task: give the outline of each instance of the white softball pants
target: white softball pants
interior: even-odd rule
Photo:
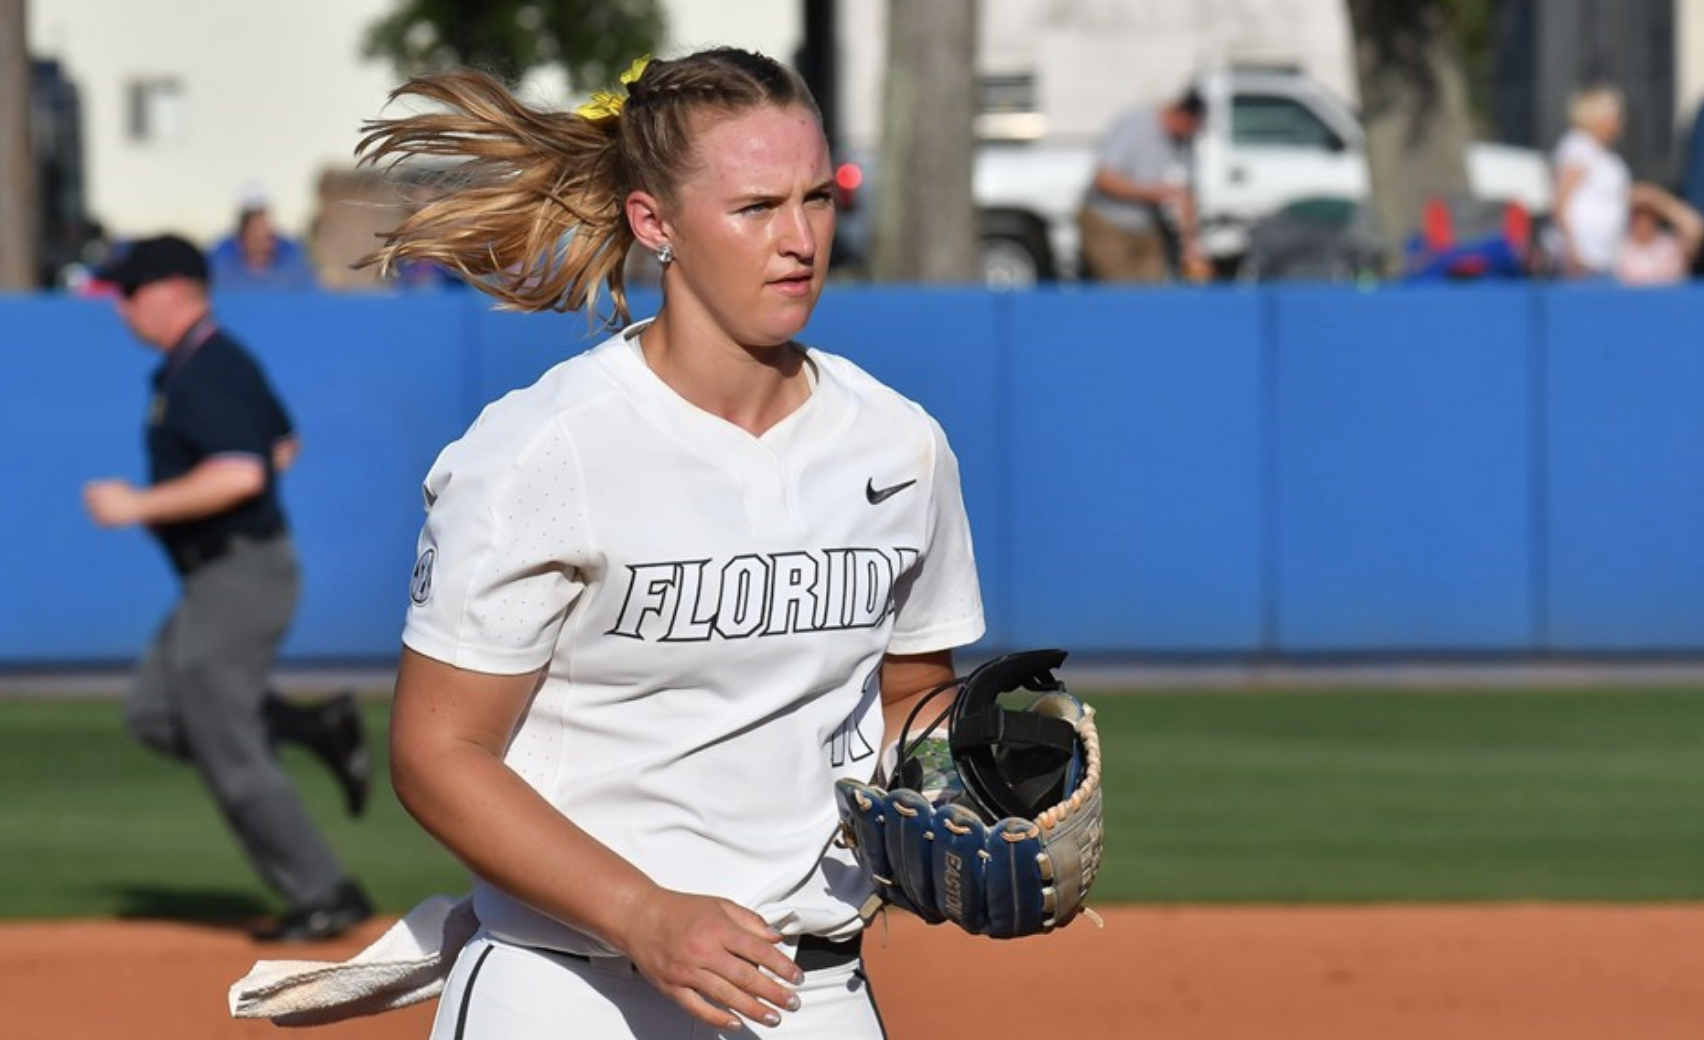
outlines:
[[[773,1028],[755,1022],[732,1032],[711,1027],[693,1018],[643,978],[626,958],[583,959],[545,950],[509,945],[479,934],[460,952],[439,1002],[430,1040],[815,1040],[885,1040],[885,1032],[859,959],[809,972],[796,990],[802,1006],[798,1012],[782,1012],[782,1022]]]

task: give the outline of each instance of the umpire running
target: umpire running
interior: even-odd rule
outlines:
[[[283,916],[254,930],[258,940],[296,941],[330,939],[373,915],[367,897],[342,868],[274,754],[278,742],[301,743],[326,763],[338,778],[351,816],[364,810],[371,769],[357,705],[348,693],[311,706],[292,703],[268,689],[269,672],[294,612],[299,592],[297,561],[277,492],[277,475],[292,463],[299,446],[290,419],[257,362],[216,324],[208,299],[208,263],[198,246],[169,235],[138,241],[118,255],[99,275],[118,289],[117,310],[138,340],[165,353],[155,373],[146,424],[150,486],[112,479],[87,483],[83,499],[94,521],[105,528],[145,524],[162,545],[181,581],[181,596],[142,663],[126,715],[131,732],[146,746],[196,765],[255,869],[288,903]]]

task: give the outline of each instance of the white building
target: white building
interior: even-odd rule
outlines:
[[[33,57],[58,60],[82,97],[88,208],[116,236],[174,230],[209,241],[233,225],[241,196],[251,190],[264,191],[282,228],[305,235],[318,207],[317,185],[324,170],[349,169],[362,122],[379,114],[397,77],[386,63],[362,59],[359,46],[364,30],[394,7],[392,0],[29,0],[28,45]],[[673,50],[726,42],[789,58],[800,43],[798,0],[674,1],[668,4]]]

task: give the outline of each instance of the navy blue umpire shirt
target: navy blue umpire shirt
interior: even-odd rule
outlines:
[[[262,492],[221,513],[199,519],[154,525],[153,532],[180,573],[186,573],[224,554],[238,535],[261,539],[282,533],[287,526],[277,494],[272,452],[275,444],[293,433],[292,421],[257,362],[236,342],[222,333],[209,315],[196,322],[173,348],[153,375],[153,395],[147,419],[146,439],[152,483],[158,484],[182,476],[206,460],[227,454],[258,457],[267,474]]]

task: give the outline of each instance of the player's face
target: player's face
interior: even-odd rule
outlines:
[[[665,224],[677,259],[664,276],[668,306],[697,313],[742,347],[767,347],[785,343],[803,329],[823,288],[835,224],[832,172],[826,141],[814,114],[801,107],[761,108],[701,122],[695,148],[700,166],[678,186]]]

